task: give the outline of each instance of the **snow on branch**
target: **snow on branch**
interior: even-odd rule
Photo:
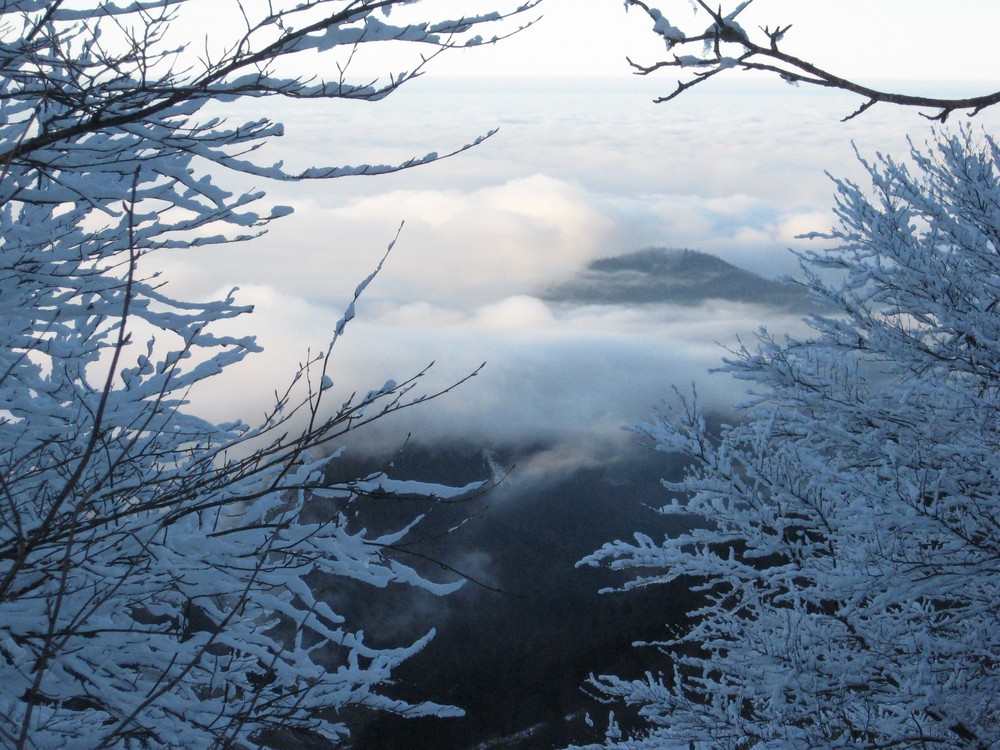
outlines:
[[[711,434],[696,401],[682,399],[636,430],[691,463],[683,479],[665,484],[673,499],[662,512],[684,518],[684,529],[657,541],[644,534],[608,544],[581,562],[635,573],[624,589],[668,583],[697,591],[701,602],[684,628],[653,644],[665,656],[667,674],[636,679],[597,675],[592,686],[609,699],[635,706],[645,722],[632,741],[609,741],[607,747],[691,748],[983,748],[1000,746],[1000,620],[1000,482],[1000,144],[967,128],[911,150],[909,167],[887,157],[865,162],[871,189],[837,181],[839,226],[827,234],[839,247],[803,256],[809,289],[830,313],[810,318],[813,334],[800,340],[760,334],[756,347],[738,350],[724,369],[753,384],[755,399],[737,406],[738,422]],[[842,271],[836,282],[818,272],[826,267]]]
[[[248,156],[283,130],[264,116],[235,126],[201,112],[205,104],[271,97],[379,100],[419,74],[435,55],[455,47],[489,43],[475,31],[494,27],[493,40],[518,31],[511,19],[534,8],[535,2],[455,20],[387,23],[393,8],[434,5],[406,0],[335,0],[230,4],[236,37],[219,51],[204,54],[170,42],[178,15],[205,8],[185,0],[91,2],[16,0],[0,3],[0,665],[0,745],[6,748],[259,748],[344,739],[354,706],[411,715],[458,716],[456,707],[394,699],[387,691],[395,666],[424,647],[433,632],[393,648],[374,647],[326,601],[314,581],[350,579],[372,589],[401,584],[444,595],[464,583],[457,570],[428,576],[413,565],[412,517],[375,534],[356,522],[357,510],[400,493],[438,503],[453,500],[471,489],[364,477],[333,480],[339,451],[356,429],[449,392],[455,385],[422,394],[423,372],[383,383],[361,396],[339,393],[332,373],[332,348],[353,315],[353,302],[319,356],[308,356],[259,422],[213,423],[192,412],[188,397],[205,381],[260,350],[254,337],[220,334],[219,325],[252,311],[233,296],[207,301],[177,300],[148,264],[149,254],[254,238],[290,208],[255,209],[264,192],[231,193],[213,181],[225,169],[273,179],[319,179],[393,171],[442,158],[436,151],[397,165],[313,168],[293,174]],[[430,48],[414,69],[380,82],[348,80],[352,50],[361,44],[398,40]],[[329,63],[332,81],[282,74],[285,61],[306,51]],[[329,60],[334,48],[346,49],[346,59]]]

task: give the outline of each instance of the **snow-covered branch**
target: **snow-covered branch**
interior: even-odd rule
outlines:
[[[683,480],[667,485],[677,499],[663,511],[696,520],[698,528],[658,541],[643,535],[609,544],[583,562],[642,573],[631,586],[694,580],[705,601],[685,631],[656,645],[670,654],[673,676],[635,680],[601,675],[593,684],[608,695],[638,707],[649,727],[635,748],[987,748],[1000,744],[1000,574],[1000,452],[1000,145],[965,129],[911,153],[915,171],[887,157],[866,164],[873,190],[838,181],[840,226],[828,234],[840,248],[804,257],[812,291],[834,315],[812,317],[813,338],[779,340],[763,333],[756,348],[741,350],[725,367],[737,377],[751,381],[756,398],[740,407],[741,421],[712,438],[694,404],[664,410],[639,430],[666,450],[690,457],[693,465]],[[815,268],[839,268],[843,279],[834,285],[820,278]]]
[[[205,303],[174,299],[147,264],[150,253],[252,238],[289,209],[255,209],[264,193],[232,194],[212,179],[226,169],[274,179],[304,179],[387,172],[437,159],[434,153],[395,166],[319,167],[293,174],[249,156],[282,128],[264,117],[232,126],[217,118],[225,104],[243,96],[379,100],[419,73],[433,56],[454,47],[484,44],[517,30],[509,21],[535,6],[533,2],[453,20],[408,22],[396,18],[436,4],[411,0],[321,0],[234,4],[228,28],[238,30],[220,50],[203,52],[170,41],[182,15],[198,8],[187,0],[81,3],[46,0],[17,0],[0,4],[0,665],[0,745],[12,748],[275,747],[317,736],[338,742],[347,731],[343,712],[354,705],[412,715],[456,715],[458,709],[429,702],[405,703],[383,692],[395,665],[422,648],[432,634],[396,648],[374,648],[312,588],[317,576],[353,579],[377,588],[406,584],[444,595],[463,583],[455,574],[432,580],[404,561],[406,540],[420,518],[374,534],[352,520],[358,507],[401,491],[445,503],[477,489],[408,484],[401,488],[384,476],[330,480],[339,445],[356,429],[447,392],[420,393],[423,373],[379,386],[363,396],[335,396],[332,349],[353,315],[353,304],[334,329],[329,348],[307,358],[260,424],[212,424],[189,411],[189,391],[260,349],[254,338],[219,335],[217,325],[253,310],[230,296]],[[349,82],[352,49],[375,42],[404,42],[429,48],[414,69],[379,82]],[[290,58],[310,53],[335,76],[306,79],[281,72]],[[494,27],[490,39],[474,33]]]

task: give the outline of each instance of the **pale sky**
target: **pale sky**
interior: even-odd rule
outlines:
[[[1000,3],[995,0],[767,0],[757,0],[739,18],[748,30],[762,25],[795,24],[787,38],[787,50],[849,76],[870,76],[876,79],[965,80],[1000,78],[1000,53],[993,37],[1000,22]],[[626,13],[621,0],[543,0],[538,10],[543,17],[536,27],[491,49],[453,55],[436,63],[437,75],[627,75],[626,54],[650,63],[663,52],[661,41],[650,32],[648,19],[636,8]],[[693,28],[693,12],[689,0],[660,0],[654,3],[674,25],[684,29]],[[440,3],[428,2],[425,10],[460,8],[467,3],[450,0]],[[723,1],[723,9],[738,4]]]
[[[827,68],[832,72],[855,78],[937,80],[1000,80],[1000,54],[993,35],[1000,24],[999,0],[757,0],[738,17],[748,31],[764,25],[794,25],[785,42],[784,50]],[[650,64],[666,54],[661,39],[653,34],[647,16],[636,8],[626,13],[622,0],[543,0],[537,8],[522,17],[525,21],[542,16],[535,26],[492,47],[454,51],[435,60],[429,71],[439,76],[611,76],[632,74],[625,56]],[[184,40],[197,40],[207,33],[214,42],[241,25],[236,0],[196,0],[185,5],[175,27]],[[435,21],[515,7],[519,0],[425,0],[393,12],[389,22],[401,23],[408,19]],[[380,76],[411,68],[420,50],[404,45],[394,52],[384,43],[363,51],[354,64],[355,73]],[[696,33],[704,22],[701,14],[696,19],[690,0],[658,0],[654,2],[673,25]],[[480,29],[484,36],[517,27],[518,18],[506,26]],[[251,12],[259,0],[241,0]],[[739,4],[734,0],[720,2],[724,10]],[[672,82],[672,71],[663,71],[661,79]],[[198,52],[203,45],[196,41],[190,48]]]

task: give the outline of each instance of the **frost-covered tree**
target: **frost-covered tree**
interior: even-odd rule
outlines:
[[[1000,746],[1000,288],[1000,144],[966,130],[913,150],[909,165],[885,158],[865,163],[873,189],[838,181],[839,227],[830,233],[838,249],[805,256],[811,290],[836,313],[812,317],[809,339],[776,338],[762,330],[756,346],[739,350],[723,369],[748,382],[752,395],[737,408],[741,419],[713,434],[693,399],[680,399],[638,430],[668,452],[684,454],[692,463],[684,479],[666,485],[677,497],[662,511],[695,522],[698,527],[657,542],[645,535],[607,545],[583,562],[642,572],[626,588],[691,581],[704,598],[688,629],[657,644],[672,667],[634,681],[606,675],[593,680],[606,696],[635,705],[648,727],[629,739],[609,738],[610,747],[679,749],[850,748],[992,748]]]
[[[695,12],[690,25],[675,26],[660,9],[642,0],[625,0],[626,8],[639,8],[653,21],[653,32],[664,40],[671,57],[648,65],[628,60],[637,74],[646,75],[667,68],[680,68],[688,77],[678,81],[675,90],[657,101],[665,102],[725,71],[735,70],[767,72],[791,83],[848,91],[862,98],[865,102],[845,119],[856,117],[878,103],[917,107],[928,111],[930,119],[944,121],[954,111],[967,111],[973,114],[1000,102],[1000,91],[969,98],[955,98],[909,94],[880,89],[844,77],[788,52],[781,45],[792,26],[780,24],[747,30],[738,17],[754,0],[743,0],[714,5],[704,0],[690,0]],[[679,1],[670,4],[678,9],[669,16],[679,23],[685,3]],[[831,12],[838,12],[835,3],[830,3]]]
[[[436,10],[434,2],[404,0],[202,3],[186,0],[7,0],[0,3],[0,746],[11,748],[246,748],[291,743],[307,734],[336,740],[344,735],[343,710],[354,705],[419,714],[455,712],[432,703],[409,705],[380,693],[395,664],[421,648],[426,639],[394,649],[373,648],[313,592],[312,581],[340,575],[379,587],[401,582],[444,594],[459,584],[428,580],[392,554],[412,525],[379,536],[344,521],[349,504],[394,490],[446,497],[460,490],[425,485],[396,487],[379,475],[331,485],[326,468],[328,448],[352,429],[428,397],[413,392],[419,377],[387,384],[362,397],[334,398],[329,348],[304,364],[261,423],[211,424],[186,407],[190,389],[259,349],[252,338],[214,334],[218,324],[251,311],[232,297],[203,303],[174,299],[148,263],[153,254],[250,238],[287,209],[255,209],[263,193],[232,194],[212,178],[225,170],[266,179],[302,179],[385,172],[434,159],[434,154],[393,167],[314,168],[295,175],[247,156],[282,129],[266,118],[232,124],[218,118],[226,103],[245,98],[381,99],[418,73],[441,50],[493,41],[472,34],[530,8],[534,3],[432,23],[413,18]],[[412,43],[421,49],[414,70],[379,81],[350,82],[348,64],[357,49],[374,42]],[[223,41],[185,46],[172,39],[202,13]],[[311,56],[309,64],[333,74],[306,78],[283,72],[288,62]],[[320,497],[330,513],[300,517],[300,511]],[[332,332],[335,343],[352,315],[353,305]]]

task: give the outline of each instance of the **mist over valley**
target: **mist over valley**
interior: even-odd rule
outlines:
[[[621,424],[618,439],[601,441],[599,448],[584,432],[555,432],[550,440],[520,441],[484,430],[466,439],[428,439],[417,431],[403,439],[363,443],[334,462],[332,478],[383,471],[390,478],[439,482],[459,486],[482,480],[485,487],[461,500],[437,503],[389,496],[357,503],[355,524],[388,531],[423,513],[416,537],[426,542],[407,545],[396,553],[434,579],[469,578],[463,589],[444,599],[411,590],[348,593],[338,582],[335,605],[388,644],[414,640],[434,628],[438,634],[424,650],[400,666],[399,695],[411,699],[453,700],[467,711],[461,719],[415,719],[387,716],[361,723],[354,734],[357,750],[487,750],[527,750],[596,741],[603,736],[606,707],[582,687],[591,673],[643,675],[656,649],[633,647],[637,641],[656,641],[668,627],[681,626],[698,598],[681,585],[620,593],[598,593],[621,586],[625,579],[610,570],[577,567],[577,562],[610,539],[629,538],[638,528],[654,537],[680,531],[682,521],[656,513],[670,498],[660,479],[679,479],[685,462],[656,451]],[[574,279],[544,296],[564,308],[607,304],[696,308],[709,300],[753,302],[758,313],[804,314],[810,306],[799,286],[766,279],[698,251],[655,248],[594,260]]]

